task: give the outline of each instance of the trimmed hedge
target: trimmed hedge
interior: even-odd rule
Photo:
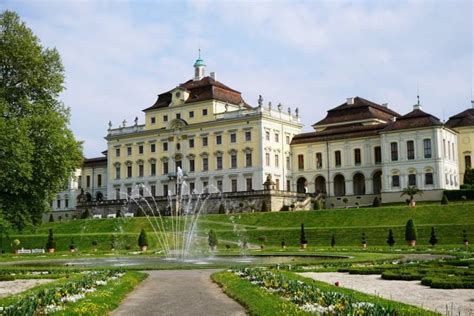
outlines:
[[[462,196],[465,196],[467,200],[474,200],[474,189],[463,189],[459,190],[446,190],[444,191],[444,195],[446,195],[447,199],[451,201],[454,200],[462,200]]]

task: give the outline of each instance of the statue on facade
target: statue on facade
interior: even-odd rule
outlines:
[[[137,116],[134,120],[135,126],[139,125],[138,124],[138,118]]]
[[[260,94],[258,100],[258,106],[261,107],[263,106],[263,98]]]
[[[282,105],[280,102],[277,107],[279,112],[281,112],[282,106]]]
[[[113,122],[109,121],[108,126],[108,127],[109,132],[112,128],[112,123]]]
[[[297,118],[299,115],[299,111],[298,106],[295,110],[295,114]]]
[[[269,176],[268,174],[266,180],[263,184],[264,188],[264,190],[275,190],[275,183],[272,179],[272,177],[270,173]]]
[[[291,109],[292,108],[288,107],[288,114],[291,115]]]
[[[127,123],[125,119],[124,119],[122,123],[122,127],[126,127],[126,123]]]
[[[224,106],[225,108],[225,112],[228,112],[228,109],[229,105],[227,101]]]
[[[268,109],[270,112],[272,108],[272,104],[270,101],[268,104]]]

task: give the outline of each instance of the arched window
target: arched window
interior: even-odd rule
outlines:
[[[408,185],[411,186],[415,186],[417,185],[416,180],[416,174],[409,174],[408,177]]]
[[[372,177],[373,181],[373,193],[376,194],[380,194],[382,189],[382,172],[380,171],[376,171],[373,175]]]
[[[334,195],[337,196],[344,196],[346,191],[345,188],[345,179],[343,175],[339,174],[334,177]]]
[[[364,195],[365,193],[365,176],[361,173],[356,173],[353,177],[353,187],[354,195]]]
[[[315,192],[318,193],[326,193],[326,182],[324,177],[322,176],[317,176],[315,180]]]
[[[297,180],[297,192],[300,193],[307,193],[307,182],[306,178],[302,177]]]

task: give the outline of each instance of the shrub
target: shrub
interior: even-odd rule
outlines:
[[[120,209],[118,209],[116,213],[116,218],[118,218],[122,217],[122,213]]]
[[[219,205],[218,212],[220,214],[225,214],[226,212],[224,205],[222,203]]]
[[[54,222],[54,217],[52,213],[51,213],[49,218],[49,222],[51,223]]]
[[[139,217],[145,217],[146,215],[144,211],[141,207],[138,207],[136,212],[136,216]],[[165,214],[160,214],[163,215]]]
[[[111,240],[111,250],[112,250],[116,249],[118,245],[117,243],[117,239],[116,235],[112,235]]]
[[[281,240],[281,247],[284,248],[286,247],[286,242],[284,238]]]
[[[366,245],[367,244],[366,239],[365,233],[363,232],[362,231],[361,240],[362,245]]]
[[[435,246],[437,244],[438,240],[435,233],[434,227],[431,228],[431,233],[429,243],[433,246]]]
[[[308,244],[308,242],[305,236],[304,224],[301,224],[300,237],[300,244]]]
[[[213,248],[214,246],[215,248],[218,244],[218,240],[217,235],[215,231],[211,229],[208,234],[208,245]]]
[[[392,229],[389,229],[389,234],[387,240],[387,244],[391,247],[395,244],[395,240],[394,238]]]
[[[379,207],[381,206],[381,202],[378,196],[377,195],[374,199],[373,203],[373,207]]]
[[[349,198],[343,198],[343,200],[342,200],[345,205],[346,209],[347,208],[347,204],[349,200],[347,199]]]
[[[474,198],[474,189],[463,189],[459,190],[445,190],[444,193],[450,201],[457,200],[473,200]]]
[[[443,205],[447,205],[449,202],[448,198],[447,198],[446,194],[443,194],[441,201],[442,206]]]
[[[82,214],[81,217],[81,219],[87,219],[91,217],[91,214],[89,209],[87,207]]]
[[[97,240],[93,240],[92,242],[92,246],[95,247],[97,247],[98,243]]]
[[[69,247],[70,250],[75,250],[76,248],[76,246],[72,237],[71,240]]]
[[[144,229],[141,229],[141,231],[138,240],[138,244],[141,248],[142,247],[148,246],[148,242],[147,235]]]
[[[49,233],[46,245],[46,249],[55,249],[56,245],[53,235],[53,229],[49,229]]]
[[[265,201],[264,200],[261,206],[261,212],[268,212],[268,208],[267,205]]]
[[[333,233],[331,240],[331,247],[334,248],[336,244],[335,236]]]
[[[261,245],[262,250],[263,249],[265,242],[266,244],[267,238],[267,237],[263,235],[264,236],[259,236],[258,239]]]
[[[413,220],[411,219],[409,219],[406,224],[405,233],[405,240],[408,241],[416,240],[417,238],[417,234],[415,225]]]
[[[470,185],[474,185],[474,169],[468,168],[465,171],[464,175],[464,179],[463,183],[466,184]]]
[[[313,204],[313,210],[320,210],[321,208],[321,201],[318,199],[316,199]]]
[[[283,205],[280,209],[280,211],[289,211],[289,206],[287,205]]]
[[[463,235],[462,233],[463,241],[465,243],[469,242],[468,237],[466,230],[463,230]]]

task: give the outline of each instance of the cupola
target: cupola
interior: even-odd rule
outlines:
[[[197,60],[195,61],[194,66],[194,80],[197,81],[202,79],[205,75],[205,70],[206,64],[205,64],[203,59],[201,59],[200,50],[199,48],[199,55]]]

